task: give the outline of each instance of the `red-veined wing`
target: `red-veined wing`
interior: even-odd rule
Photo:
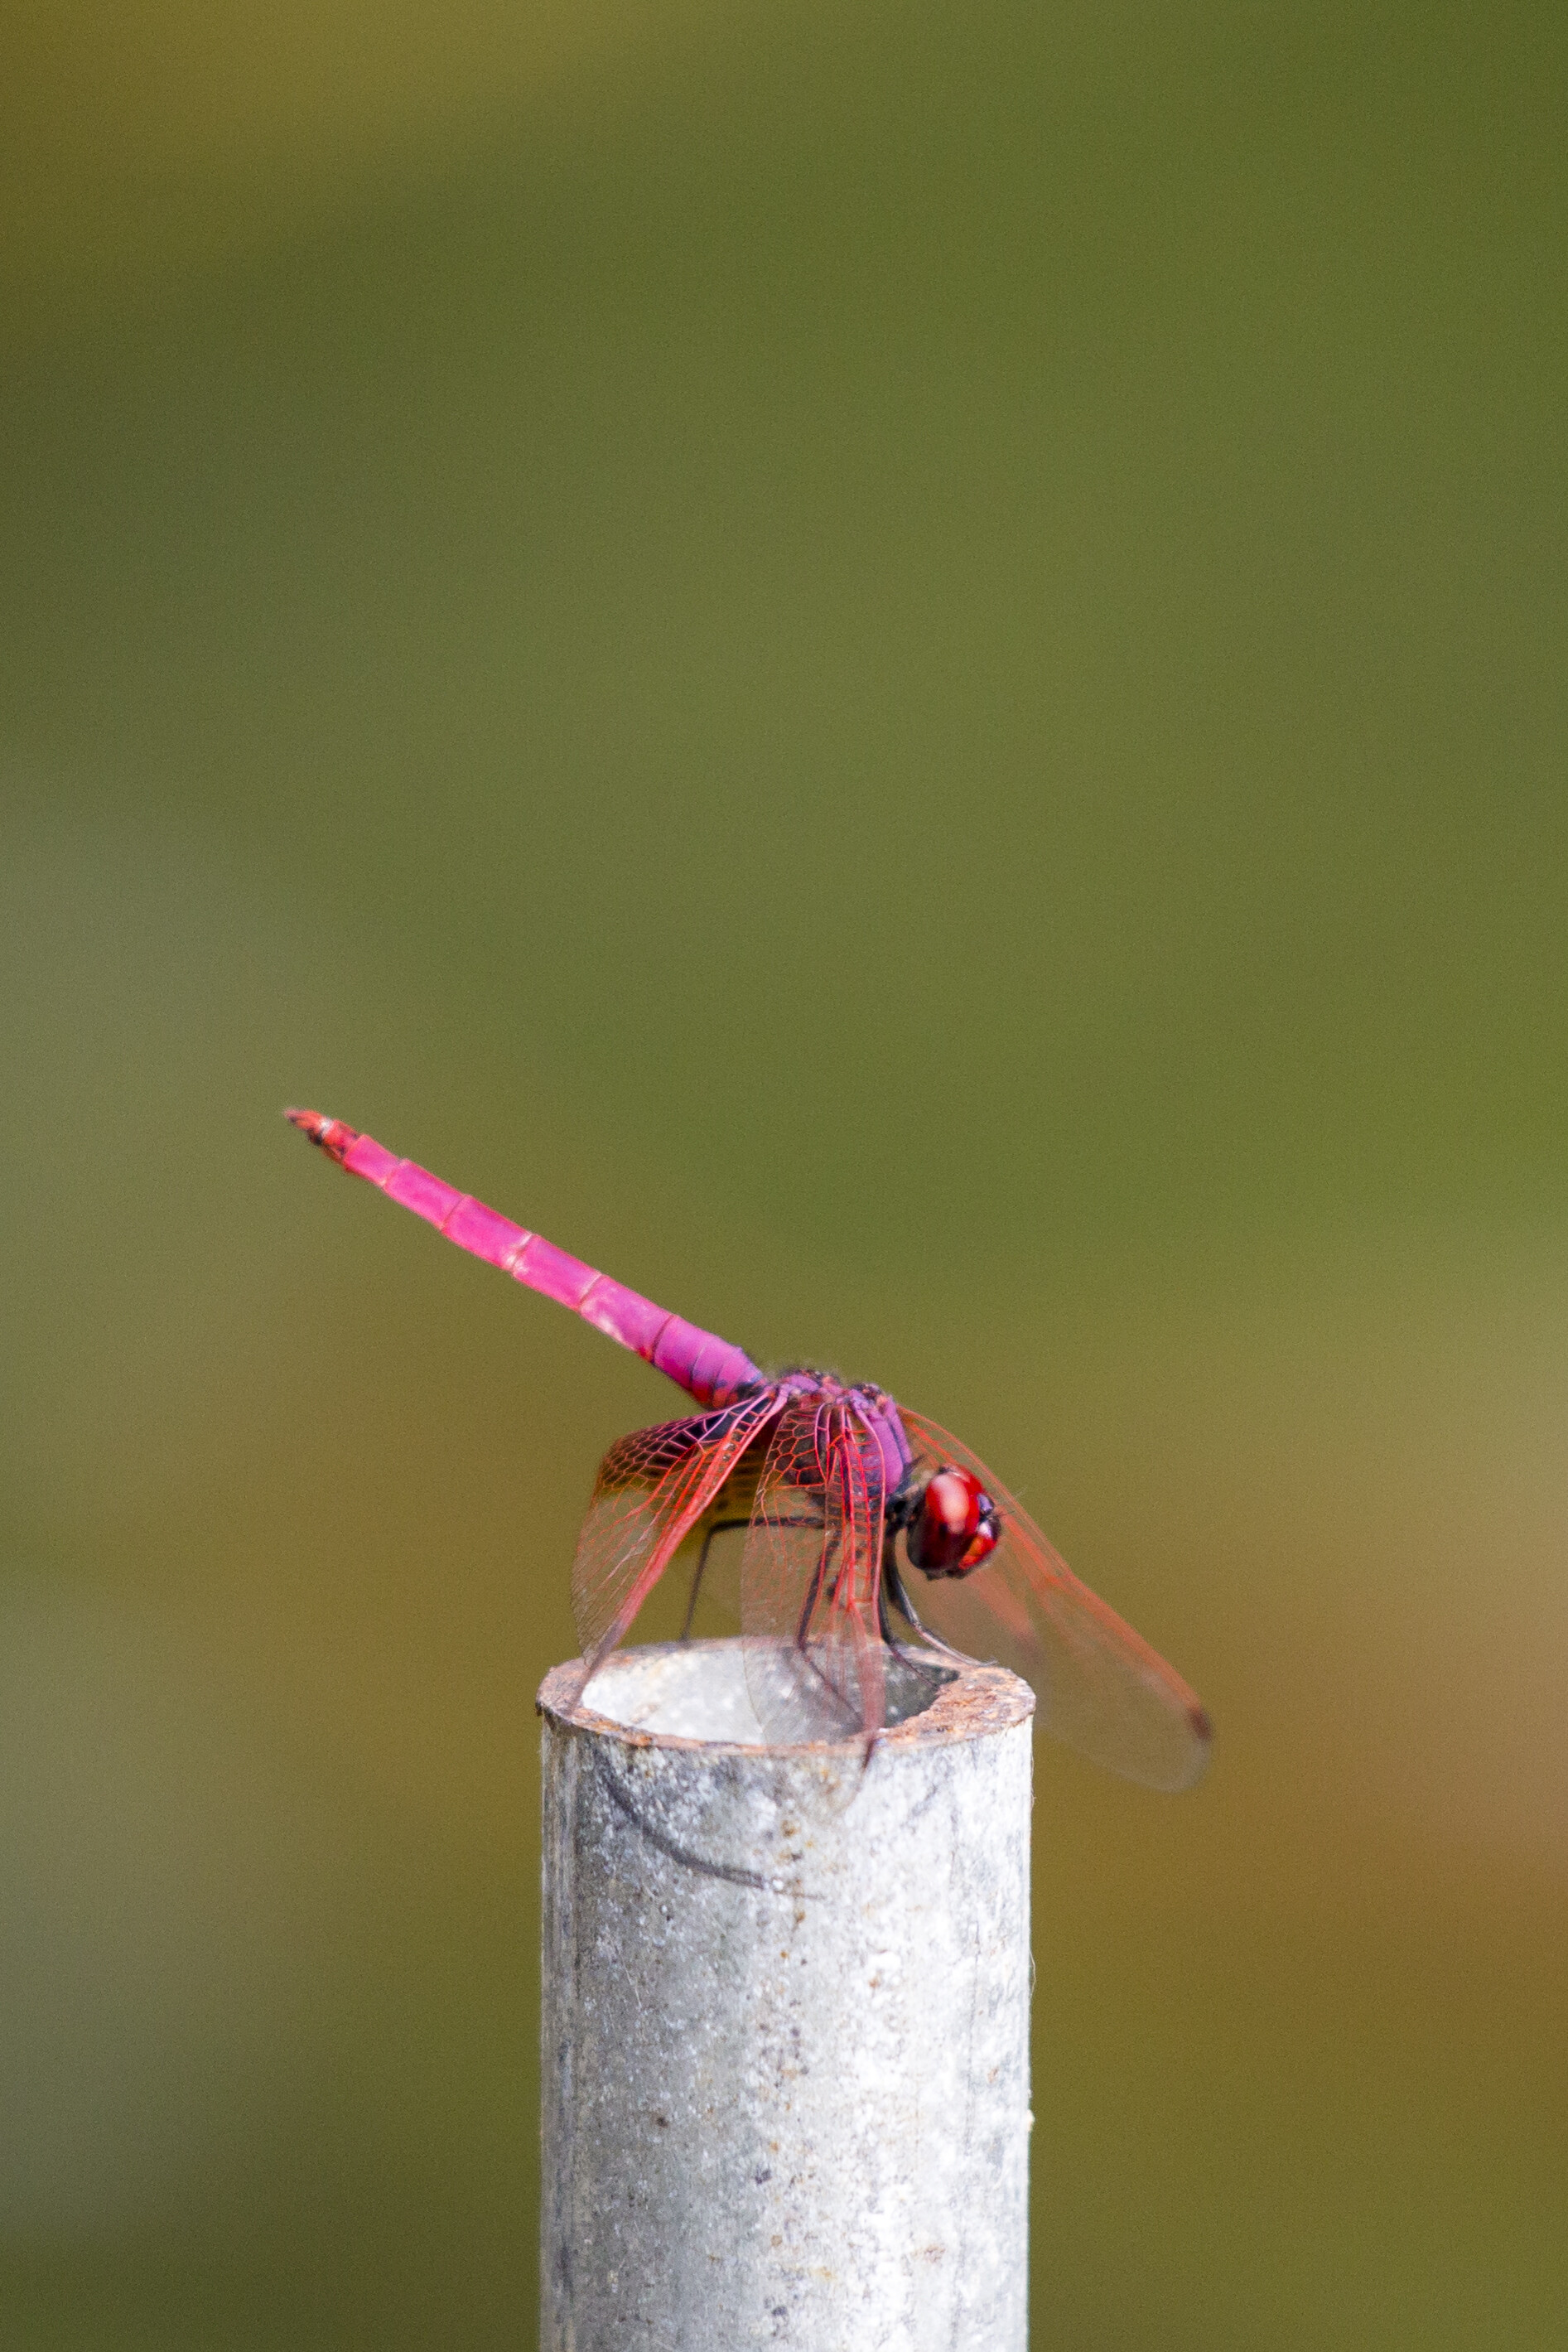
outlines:
[[[764,1391],[720,1411],[632,1433],[612,1445],[602,1461],[577,1547],[572,1577],[573,1609],[585,1666],[584,1683],[629,1629],[637,1612],[691,1528],[714,1499],[746,1450],[779,1410],[778,1400]]]
[[[1019,1503],[967,1448],[943,1429],[900,1406],[899,1412],[918,1464],[931,1471],[949,1463],[975,1474],[1000,1514],[1003,1534],[992,1557],[965,1579],[928,1578],[901,1560],[900,1572],[916,1612],[937,1637],[969,1656],[1001,1663],[1026,1677],[1036,1690],[1041,1726],[1098,1763],[1145,1784],[1175,1791],[1197,1780],[1207,1759],[1212,1730],[1196,1694],[1138,1634],[1074,1576]]]
[[[741,1559],[742,1619],[747,1685],[759,1723],[773,1746],[871,1738],[885,1722],[884,1651],[878,1632],[877,1602],[883,1517],[883,1479],[876,1444],[851,1402],[819,1393],[793,1399],[771,1435]]]

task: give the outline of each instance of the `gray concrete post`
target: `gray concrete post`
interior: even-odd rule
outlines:
[[[544,1836],[542,2341],[547,2352],[725,2352],[767,2344],[818,2352],[1019,2352],[1026,2343],[1031,1691],[1001,1668],[968,1670],[881,1740],[863,1775],[859,1747],[767,1748],[751,1712],[736,1641],[628,1650],[612,1658],[572,1708],[567,1667],[541,1685]]]

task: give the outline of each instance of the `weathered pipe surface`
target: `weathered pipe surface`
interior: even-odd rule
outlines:
[[[859,1746],[766,1748],[747,1698],[738,1642],[662,1645],[618,1654],[570,1709],[565,1667],[542,1685],[544,1795],[542,2327],[546,2352],[724,2352],[768,2344],[828,2352],[1024,2352],[1026,2324],[1029,2090],[1030,1691],[1003,1669],[966,1670],[926,1708],[883,1735],[863,1776]]]

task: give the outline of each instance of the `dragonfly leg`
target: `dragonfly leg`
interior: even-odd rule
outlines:
[[[820,1556],[808,1591],[797,1630],[796,1646],[804,1652],[811,1618],[831,1559],[836,1553],[841,1538],[836,1530]],[[826,1523],[805,1520],[796,1524],[822,1525]],[[787,1521],[779,1521],[773,1524],[791,1524]]]
[[[732,1519],[726,1521],[717,1521],[708,1528],[704,1537],[693,1579],[686,1612],[679,1638],[684,1642],[689,1638],[710,1546],[714,1538],[718,1533],[746,1527],[749,1522],[745,1519]]]
[[[883,1639],[911,1664],[918,1666],[922,1663],[917,1654],[894,1641],[886,1613],[886,1603],[888,1599],[925,1644],[945,1655],[967,1663],[977,1663],[943,1640],[922,1622],[910,1599],[896,1564],[890,1555],[885,1561],[879,1601],[882,1615]]]
[[[909,1600],[890,1544],[884,1557],[879,1596],[884,1640],[892,1641],[887,1622],[887,1605],[889,1601],[915,1631],[924,1631]]]
[[[750,1523],[747,1518],[734,1518],[714,1522],[705,1534],[694,1575],[685,1620],[679,1638],[684,1642],[689,1638],[711,1542],[718,1533],[747,1528]],[[810,1517],[791,1517],[771,1521],[774,1526],[821,1528],[823,1523],[821,1519]]]

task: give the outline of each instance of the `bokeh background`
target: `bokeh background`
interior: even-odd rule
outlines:
[[[678,1402],[656,1375],[343,1181],[281,1124],[287,1100],[339,1113],[757,1353],[876,1376],[990,1456],[1073,1559],[1202,1689],[1220,1730],[1208,1783],[1165,1801],[1046,1751],[1038,1780],[1034,2344],[1060,2352],[1557,2346],[1568,2339],[1568,753],[1566,16],[1546,6],[1049,5],[1031,0],[572,0],[538,6],[35,5],[7,14],[0,67],[0,695],[4,1478],[0,1480],[0,2345],[18,2352],[525,2347],[536,2324],[537,1680],[572,1647],[566,1566],[600,1451]]]

